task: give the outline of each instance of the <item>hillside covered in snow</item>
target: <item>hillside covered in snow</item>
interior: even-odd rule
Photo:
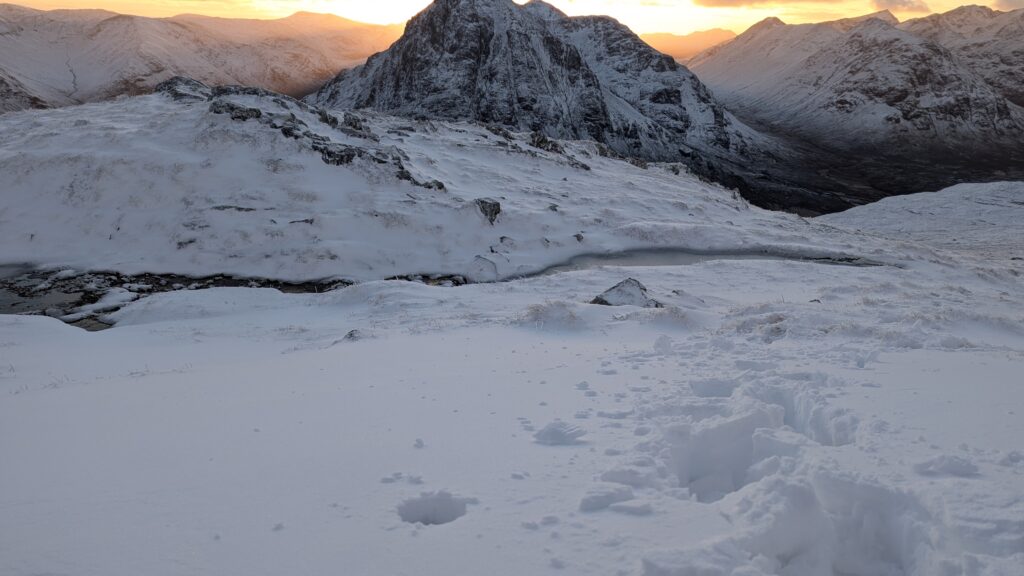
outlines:
[[[124,94],[148,93],[156,84],[179,74],[215,84],[238,84],[259,87],[299,96],[312,92],[342,69],[362,62],[367,56],[384,49],[401,34],[401,26],[378,26],[359,23],[329,15],[301,13],[279,20],[229,19],[190,15],[156,19],[118,14],[101,10],[62,10],[42,11],[9,4],[0,4],[0,111],[98,101]]]
[[[765,218],[735,193],[700,181],[678,163],[644,165],[609,156],[594,142],[562,142],[471,123],[407,119],[315,108],[285,96],[244,88],[212,88],[182,78],[165,84],[153,95],[70,108],[9,114],[0,119],[0,168],[7,176],[0,214],[0,238],[7,260],[83,269],[204,275],[223,273],[298,281],[335,277],[351,280],[376,280],[411,274],[463,275],[475,280],[492,280],[536,272],[580,254],[687,244],[692,250],[763,251],[821,256],[842,253],[850,245],[817,246],[784,231],[800,220],[777,215],[782,228],[759,229],[744,220]],[[690,194],[702,199],[697,209],[684,198]]]
[[[763,21],[729,43],[713,49],[692,60],[689,64],[726,104],[760,124],[837,148],[855,150],[873,147],[913,154],[959,154],[979,157],[1005,151],[1024,141],[1024,109],[1009,101],[974,70],[939,45],[899,28],[888,12],[859,19],[815,24],[787,25],[775,18]]]
[[[877,197],[943,187],[960,182],[1024,178],[1024,108],[1013,102],[1004,85],[1013,85],[1015,73],[1001,75],[1002,85],[990,84],[983,65],[976,70],[977,60],[966,59],[925,35],[917,35],[912,21],[903,26],[887,11],[856,18],[813,24],[788,25],[776,18],[766,19],[729,42],[710,49],[687,62],[725,106],[750,125],[809,151],[804,157],[806,164],[843,180],[872,189],[865,195]],[[1010,31],[1013,40],[1002,41],[978,36],[975,42],[997,53],[1021,38]],[[1012,50],[1007,50],[1009,60],[998,56],[1012,68]]]
[[[36,12],[0,5],[0,173],[0,575],[147,576],[415,575],[420,576],[1022,576],[1024,545],[1024,175],[974,156],[986,138],[1011,150],[1020,108],[955,48],[953,32],[917,36],[884,15],[801,27],[770,20],[714,50],[749,81],[749,93],[773,102],[772,89],[806,107],[801,144],[782,126],[793,114],[746,122],[731,114],[693,73],[607,17],[570,18],[537,0],[437,0],[393,46],[304,99],[252,86],[216,85],[220,78],[274,86],[280,70],[312,71],[318,55],[294,42],[350,42],[345,23],[306,14],[267,24],[203,18],[137,19],[98,11]],[[197,39],[229,60],[169,61],[161,51]],[[131,80],[127,96],[75,105],[116,78]],[[943,163],[924,137],[960,142],[962,158]],[[822,127],[875,144],[829,150]],[[812,218],[886,193],[886,187],[923,191]],[[925,187],[922,182],[962,181],[983,171],[994,182]],[[36,77],[3,67],[6,59],[40,67]],[[198,65],[200,80],[170,74]],[[762,209],[750,199],[805,214]],[[47,64],[68,48],[62,69]]]
[[[595,142],[549,140],[466,122],[418,120],[323,110],[277,94],[175,80],[152,95],[62,109],[11,113],[0,118],[0,169],[7,176],[0,206],[0,275],[28,274],[39,282],[24,297],[44,299],[73,279],[135,273],[80,310],[114,326],[92,334],[41,314],[0,316],[0,572],[99,576],[306,573],[522,574],[1015,576],[1024,561],[1023,446],[1024,295],[1021,234],[1024,188],[1020,183],[966,185],[813,219],[753,208],[733,191],[701,181],[675,162],[642,165],[601,155]],[[287,280],[344,279],[331,287],[295,293],[244,285],[205,289],[199,277],[214,274]],[[170,273],[181,282],[158,294]]]
[[[958,8],[947,12],[909,20],[900,24],[899,28],[937,43],[948,49],[1012,102],[1024,107],[1024,9],[1003,12],[983,6],[971,5]]]

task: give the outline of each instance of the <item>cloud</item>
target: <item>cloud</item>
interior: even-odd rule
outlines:
[[[902,12],[932,12],[924,0],[871,0],[872,4],[879,10],[890,10]],[[779,0],[692,0],[694,4],[706,7],[733,7],[752,6],[777,5]],[[787,4],[835,4],[835,0],[788,0]],[[1024,0],[994,0],[1002,3],[1024,5]]]
[[[779,4],[779,0],[692,0],[693,4],[706,7],[714,7],[712,8],[725,7],[758,6],[770,5],[777,7]],[[793,4],[797,3],[806,4],[835,4],[835,0],[788,0],[785,4]],[[1011,0],[1014,1],[1023,1],[1021,0]]]
[[[922,0],[872,0],[873,5],[880,10],[890,10],[902,12],[931,12],[929,6]]]
[[[994,5],[994,7],[1000,10],[1010,11],[1018,9],[1024,8],[1024,0],[997,0]]]

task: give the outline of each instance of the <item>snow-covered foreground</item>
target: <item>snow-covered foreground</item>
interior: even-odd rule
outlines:
[[[787,246],[862,247],[881,267],[830,266],[801,260],[714,260],[687,266],[605,267],[454,289],[399,281],[371,281],[320,295],[286,295],[267,289],[224,288],[144,297],[114,315],[115,329],[90,334],[45,317],[0,316],[0,574],[114,575],[263,574],[1020,575],[1024,565],[1024,290],[1020,227],[1024,184],[965,186],[938,194],[911,196],[806,223],[794,217],[732,207],[711,188],[679,193],[695,214],[713,215],[652,229],[628,243],[620,229],[600,222],[651,217],[670,205],[636,195],[581,197],[569,214],[591,214],[597,237],[614,248],[670,243],[653,230],[690,230],[691,237],[726,243],[743,222],[748,237],[756,233]],[[605,290],[632,276],[662,308],[587,304]],[[521,237],[532,238],[531,225],[555,227],[541,208],[517,218],[530,195],[510,195],[498,226],[518,224]],[[478,176],[447,156],[432,167],[451,183],[493,177],[485,164]],[[543,251],[513,252],[510,261],[535,266],[554,258]],[[617,173],[595,157],[592,184]],[[438,264],[473,260],[469,243],[455,245],[461,256]],[[523,158],[525,179],[547,156]],[[465,215],[474,235],[490,225]]]

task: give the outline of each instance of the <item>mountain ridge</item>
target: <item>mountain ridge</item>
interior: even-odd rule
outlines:
[[[730,42],[710,49],[690,60],[690,66],[724,104],[745,122],[776,135],[809,143],[839,157],[841,171],[853,170],[856,178],[874,182],[887,194],[942,187],[966,180],[984,181],[1022,174],[1024,130],[1024,110],[1012,102],[953,51],[925,37],[908,32],[889,15],[879,19],[876,14],[859,18],[813,24],[790,25],[768,18]],[[871,174],[882,155],[890,159],[887,179]]]
[[[401,26],[368,25],[334,16],[299,13],[277,20],[234,19],[192,15],[156,18],[120,14],[102,10],[65,10],[43,11],[11,4],[0,4],[0,70],[32,100],[51,107],[108,99],[119,95],[149,92],[157,84],[175,75],[186,75],[214,84],[245,84],[300,96],[315,90],[344,67],[358,64],[371,54],[387,47],[401,32]],[[29,107],[26,99],[7,95],[0,106],[7,111]]]

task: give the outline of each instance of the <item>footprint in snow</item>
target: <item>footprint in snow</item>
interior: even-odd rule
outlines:
[[[570,445],[579,444],[582,437],[586,434],[586,430],[576,425],[559,420],[549,424],[534,434],[535,441],[539,444],[551,446]]]

